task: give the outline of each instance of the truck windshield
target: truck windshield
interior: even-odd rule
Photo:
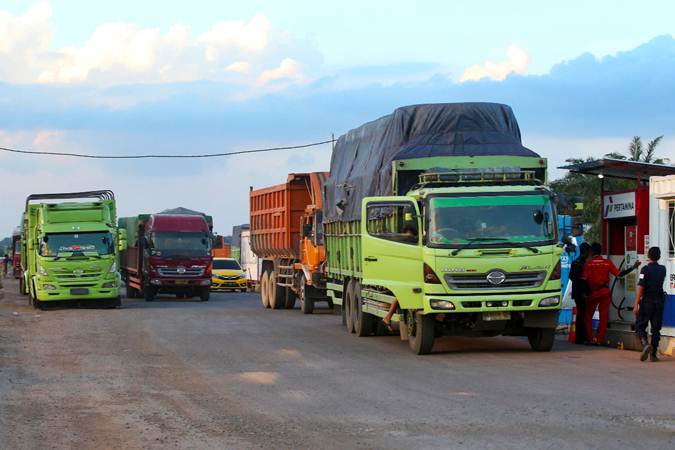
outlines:
[[[114,253],[114,241],[111,232],[99,232],[58,233],[47,233],[43,238],[40,247],[40,255],[47,257],[54,257],[66,255],[69,256],[87,256],[88,254],[103,255],[109,255]]]
[[[205,257],[210,256],[211,248],[211,240],[204,232],[156,232],[152,234],[152,238],[150,242],[151,252],[153,256],[190,257]]]
[[[213,259],[213,269],[220,270],[242,270],[238,262],[234,260],[223,260]]]
[[[513,245],[530,245],[534,243],[547,243],[555,241],[554,212],[549,196],[537,195],[519,195],[515,196],[453,197],[432,197],[429,201],[429,214],[427,242],[429,246],[455,248],[471,242],[483,247]]]

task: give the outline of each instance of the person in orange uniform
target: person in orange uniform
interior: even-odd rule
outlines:
[[[611,261],[601,256],[602,252],[602,246],[598,243],[591,244],[591,259],[586,262],[582,276],[586,281],[588,286],[589,292],[587,299],[585,315],[585,323],[587,343],[597,345],[604,342],[609,316],[609,307],[611,303],[611,291],[609,287],[609,275],[611,274],[619,278],[623,277],[640,266],[640,262],[636,261],[634,265],[620,272]],[[592,319],[597,307],[598,308],[600,317],[597,335],[593,339]]]

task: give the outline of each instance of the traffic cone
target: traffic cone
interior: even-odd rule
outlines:
[[[573,344],[576,340],[576,323],[577,309],[575,305],[572,309],[572,319],[569,327],[568,342]]]

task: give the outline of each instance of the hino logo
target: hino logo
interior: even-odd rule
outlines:
[[[498,271],[493,271],[488,274],[486,278],[489,283],[493,285],[499,285],[503,283],[506,279],[506,275],[504,272]]]
[[[180,267],[179,265],[176,270],[178,274],[182,274],[186,273],[186,271],[185,267]]]
[[[76,269],[72,271],[73,275],[77,277],[81,277],[84,273],[84,270],[82,269]]]

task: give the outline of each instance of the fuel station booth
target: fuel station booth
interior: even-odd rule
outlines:
[[[675,192],[662,194],[672,202],[665,206],[666,218],[649,209],[658,209],[658,204],[650,190],[650,182],[664,178],[673,179],[670,187],[675,188],[675,167],[671,166],[605,158],[559,167],[570,172],[598,178],[600,202],[602,208],[601,240],[604,256],[609,259],[621,270],[634,264],[636,260],[647,263],[646,255],[650,246],[658,245],[662,251],[662,257],[659,262],[667,266],[667,276],[664,288],[668,294],[674,294],[669,289],[674,288],[675,273],[670,269],[675,257],[673,253],[673,230],[675,214]],[[610,278],[612,298],[605,344],[612,347],[639,350],[641,346],[635,334],[635,317],[632,310],[636,293],[640,267],[622,279]],[[662,353],[671,354],[675,343],[675,295],[667,295],[660,348]],[[624,189],[607,190],[606,185],[608,179],[624,180]],[[662,232],[664,227],[669,228],[670,234]]]

